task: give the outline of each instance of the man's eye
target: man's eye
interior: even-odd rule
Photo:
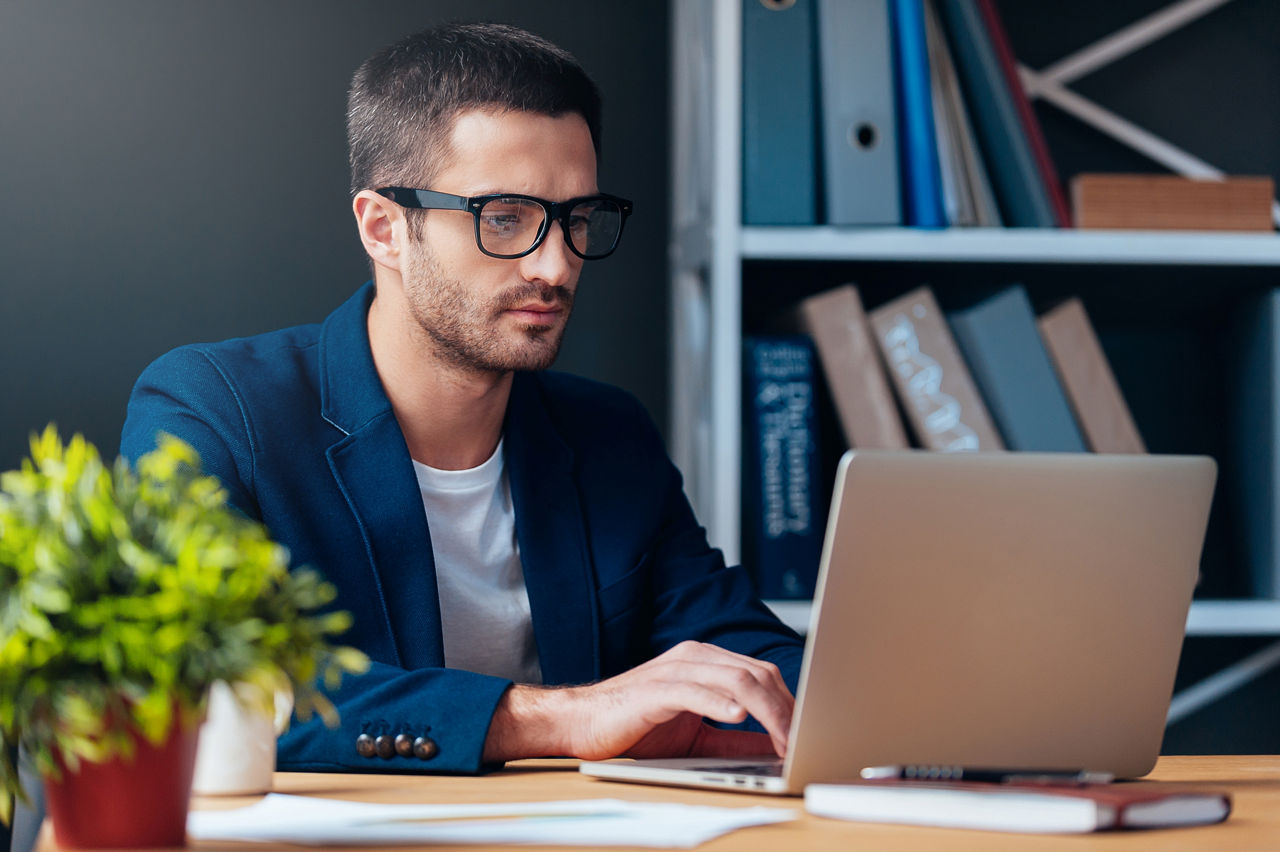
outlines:
[[[520,216],[514,213],[501,213],[497,214],[485,214],[482,218],[482,222],[487,229],[499,233],[509,232],[514,230],[519,226]]]

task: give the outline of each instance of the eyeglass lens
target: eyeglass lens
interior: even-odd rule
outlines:
[[[499,255],[519,255],[533,247],[543,229],[547,211],[543,206],[529,199],[500,197],[487,201],[480,210],[478,232],[482,247],[488,252]],[[614,247],[620,232],[622,216],[619,204],[607,199],[590,199],[575,205],[569,212],[567,235],[574,249],[582,256],[590,258],[608,254]]]

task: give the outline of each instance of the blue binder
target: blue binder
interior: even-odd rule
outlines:
[[[814,0],[743,0],[743,222],[748,225],[813,225],[817,220],[816,68],[814,62]]]
[[[929,62],[926,43],[923,0],[890,0],[893,35],[900,155],[902,167],[902,193],[906,224],[934,229],[946,226],[937,142],[934,121]]]

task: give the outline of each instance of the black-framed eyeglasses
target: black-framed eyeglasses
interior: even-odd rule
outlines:
[[[555,202],[527,195],[502,193],[466,197],[432,190],[400,187],[385,187],[375,191],[407,209],[453,210],[470,212],[474,216],[476,242],[483,254],[500,259],[516,259],[534,252],[543,242],[553,221],[559,223],[566,243],[574,254],[588,260],[607,257],[616,249],[626,220],[632,211],[632,202],[612,195],[599,194]]]

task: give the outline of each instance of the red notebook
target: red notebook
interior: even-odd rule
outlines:
[[[1113,829],[1163,828],[1212,824],[1225,820],[1232,809],[1229,794],[1220,792],[1162,788],[1158,783],[1065,785],[883,780],[833,784],[810,784],[805,791],[805,810],[816,815],[858,821],[1032,833],[1080,833]]]

